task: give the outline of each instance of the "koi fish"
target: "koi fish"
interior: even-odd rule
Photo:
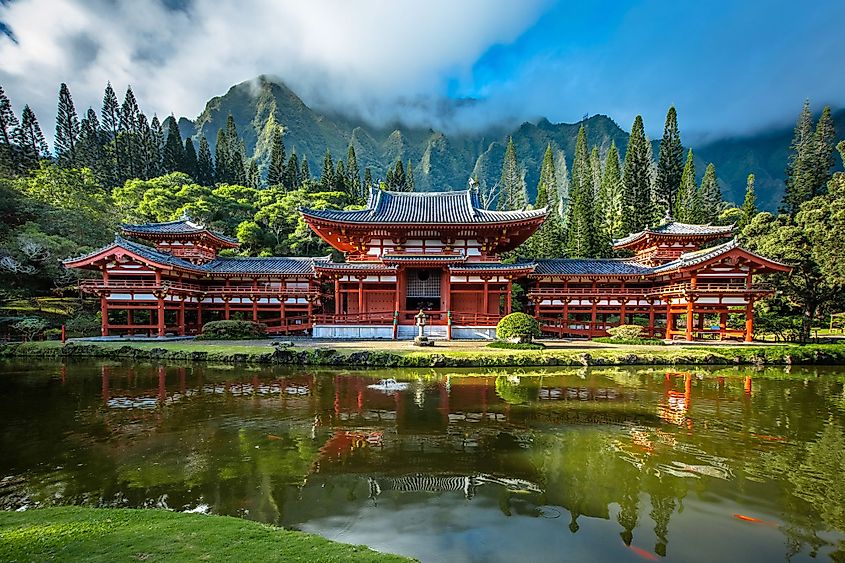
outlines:
[[[653,561],[657,561],[659,557],[641,548],[637,547],[633,545],[626,545],[628,548],[641,557],[648,560]]]
[[[755,517],[748,516],[735,513],[733,516],[738,519],[744,521],[752,523],[761,524],[769,526],[777,527],[777,524],[767,521],[759,519]]]
[[[281,440],[282,438],[278,436],[270,434],[268,434],[267,437],[268,439],[273,440]]]

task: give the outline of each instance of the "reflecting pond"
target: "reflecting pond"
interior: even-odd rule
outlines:
[[[0,507],[11,509],[57,504],[164,508],[240,516],[431,561],[597,560],[760,561],[845,557],[845,369],[826,369],[685,371],[651,368],[476,371],[355,371],[137,364],[109,362],[33,363],[0,363]]]

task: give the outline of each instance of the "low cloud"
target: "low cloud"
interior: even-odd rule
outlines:
[[[280,78],[310,104],[382,123],[400,118],[422,125],[434,115],[450,115],[438,110],[448,81],[469,75],[473,64],[491,45],[512,42],[541,15],[548,3],[544,0],[491,3],[481,0],[430,0],[426,2],[365,0],[354,2],[320,0],[304,2],[264,0],[242,1],[238,0],[196,1],[183,4],[154,0],[19,0],[0,5],[0,19],[15,38],[0,36],[0,81],[18,111],[26,102],[34,108],[48,136],[52,133],[59,83],[68,82],[80,115],[90,105],[99,110],[104,86],[109,79],[120,97],[130,83],[145,113],[196,117],[210,97],[224,93],[231,85],[265,74]]]

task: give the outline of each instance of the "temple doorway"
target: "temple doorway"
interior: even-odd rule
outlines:
[[[441,304],[441,271],[430,269],[408,269],[406,280],[406,310],[414,310],[439,311]]]

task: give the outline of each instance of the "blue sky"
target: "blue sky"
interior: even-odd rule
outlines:
[[[668,105],[677,105],[683,134],[689,139],[742,134],[794,121],[803,100],[809,98],[815,107],[845,105],[845,79],[839,46],[845,2],[727,1],[557,2],[546,0],[429,0],[425,2],[374,0],[312,0],[308,2],[260,0],[218,0],[214,2],[171,0],[0,0],[0,24],[15,36],[0,36],[0,82],[18,110],[28,102],[50,131],[59,82],[68,82],[79,111],[98,106],[107,79],[121,92],[130,84],[147,114],[196,116],[210,97],[222,94],[233,84],[264,74],[280,77],[310,104],[355,114],[372,121],[402,120],[418,125],[457,129],[500,121],[517,122],[539,118],[572,123],[586,114],[606,113],[627,130],[636,114],[643,114],[648,132],[658,137]],[[436,102],[445,98],[479,98],[483,103],[463,113],[443,115]]]

